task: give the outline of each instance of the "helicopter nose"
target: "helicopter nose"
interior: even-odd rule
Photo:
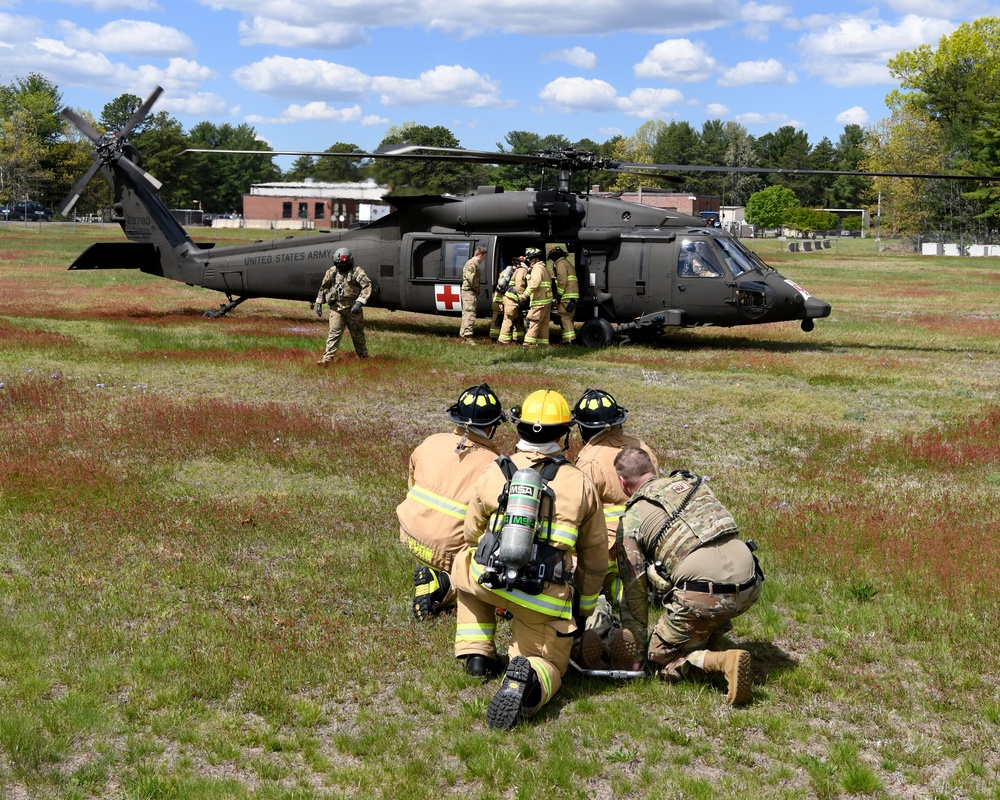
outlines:
[[[828,317],[831,313],[832,307],[830,303],[823,301],[816,297],[810,296],[805,300],[804,319],[812,319]]]

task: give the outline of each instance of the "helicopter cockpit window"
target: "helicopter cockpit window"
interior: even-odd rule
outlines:
[[[722,250],[735,277],[754,270],[758,264],[762,264],[757,257],[737,240],[721,237],[715,240],[716,246]]]
[[[678,277],[703,277],[714,278],[723,276],[724,272],[708,243],[704,241],[689,240],[685,239],[681,243],[678,259]]]

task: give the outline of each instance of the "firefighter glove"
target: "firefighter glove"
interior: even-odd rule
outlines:
[[[566,311],[571,314],[574,313],[576,305],[576,299],[572,299],[567,302],[566,307]]]
[[[354,315],[360,314],[362,309],[363,305],[360,301],[355,301],[351,309],[351,313]]]

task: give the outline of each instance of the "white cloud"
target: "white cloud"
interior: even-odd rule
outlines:
[[[60,0],[69,5],[91,8],[94,12],[116,12],[125,10],[146,11],[160,11],[160,5],[154,0]]]
[[[777,60],[772,58],[767,60],[742,62],[733,67],[725,70],[718,83],[722,86],[738,87],[752,85],[790,85],[798,82],[795,73],[788,70]]]
[[[420,74],[419,79],[408,79],[396,77],[381,76],[372,78],[372,89],[381,95],[381,102],[386,105],[405,106],[439,103],[450,105],[458,105],[474,108],[502,106],[499,85],[472,69],[459,66],[446,66],[442,65]]]
[[[377,126],[388,125],[390,119],[376,115],[366,115],[360,121],[363,126]]]
[[[239,111],[238,107],[229,107],[223,98],[216,94],[208,92],[197,92],[181,94],[166,92],[157,105],[174,113],[185,114],[198,117],[231,116],[237,115]]]
[[[888,60],[900,52],[914,49],[923,44],[936,45],[940,38],[952,32],[956,26],[945,19],[933,19],[910,14],[906,16],[895,25],[860,17],[845,18],[802,36],[797,45],[806,73],[832,85],[842,87],[873,85],[893,83],[886,66]]]
[[[618,111],[631,116],[653,117],[661,115],[665,109],[683,101],[683,94],[675,89],[638,88],[625,97],[619,96],[615,88],[607,82],[599,79],[569,78],[561,77],[549,83],[538,95],[557,109],[564,112],[581,111]]]
[[[706,115],[710,118],[714,119],[726,117],[730,112],[729,108],[726,105],[718,103],[710,103],[705,106]]]
[[[338,109],[320,101],[315,101],[304,105],[291,104],[277,117],[265,117],[257,115],[250,115],[245,118],[247,122],[255,124],[288,124],[300,122],[352,122],[360,120],[362,116],[361,108],[357,105],[346,108]]]
[[[43,29],[41,21],[36,18],[12,15],[0,12],[0,43],[11,43],[29,40],[39,35]]]
[[[837,114],[836,121],[844,125],[851,124],[863,125],[869,121],[870,117],[868,113],[860,106],[854,106]]]
[[[291,95],[327,100],[342,100],[355,101],[363,99],[364,94],[372,88],[372,78],[357,69],[322,60],[313,60],[280,56],[272,56],[251,64],[240,67],[233,71],[232,76],[243,88],[266,95],[280,97]]]
[[[702,43],[696,43],[686,39],[671,39],[659,43],[648,52],[642,62],[635,65],[634,72],[638,78],[653,78],[668,81],[692,82],[706,80],[716,71],[717,63],[706,51]]]
[[[304,47],[320,49],[336,49],[367,45],[371,39],[360,25],[335,22],[317,22],[313,20],[300,24],[291,23],[284,19],[277,19],[254,15],[250,24],[244,21],[239,22],[240,43],[247,45],[265,44],[289,48]]]
[[[786,126],[791,126],[795,128],[801,128],[801,123],[793,119],[782,113],[770,113],[748,112],[750,113],[738,114],[734,117],[735,121],[748,127],[755,126],[765,126],[771,128],[776,128]]]
[[[576,46],[571,48],[560,50],[547,54],[542,57],[542,62],[562,62],[583,69],[593,69],[597,63],[597,58],[594,53],[580,46]]]
[[[194,52],[194,44],[189,36],[176,28],[163,26],[153,22],[121,19],[109,23],[93,31],[64,22],[60,25],[64,33],[64,41],[68,47],[78,50],[88,50],[154,57],[189,55]]]

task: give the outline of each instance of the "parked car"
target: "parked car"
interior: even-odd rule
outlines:
[[[13,213],[13,208],[10,206],[0,206],[0,218],[3,218],[5,220],[10,219]]]
[[[35,201],[17,201],[11,208],[9,219],[20,220],[39,221],[37,220],[51,221],[53,216],[52,210]]]

